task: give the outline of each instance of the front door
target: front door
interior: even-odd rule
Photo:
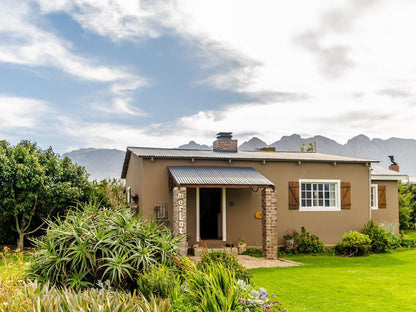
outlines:
[[[221,226],[221,201],[222,189],[218,188],[200,188],[200,235],[202,239],[221,239],[222,235]]]

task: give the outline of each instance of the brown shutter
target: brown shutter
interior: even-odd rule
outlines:
[[[341,182],[341,209],[351,209],[351,183],[349,182]]]
[[[299,210],[299,182],[295,181],[297,182],[289,182],[289,209],[292,210]]]
[[[386,200],[386,186],[384,185],[378,185],[378,208],[385,208],[387,207]]]

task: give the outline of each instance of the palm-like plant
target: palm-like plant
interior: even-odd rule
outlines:
[[[120,288],[135,289],[135,276],[152,265],[159,263],[170,265],[174,263],[173,256],[178,256],[178,248],[179,238],[174,238],[169,230],[153,221],[146,221],[139,216],[135,216],[124,208],[116,209],[100,208],[97,203],[92,203],[81,206],[67,214],[66,218],[48,222],[49,226],[45,237],[34,241],[38,251],[33,254],[32,264],[29,270],[29,277],[36,278],[41,281],[48,281],[52,284],[81,288],[96,284],[101,280],[109,280],[114,288]]]

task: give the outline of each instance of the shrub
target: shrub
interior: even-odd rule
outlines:
[[[341,243],[337,245],[337,251],[342,254],[350,256],[359,255],[367,255],[369,251],[371,245],[371,241],[368,235],[360,233],[356,231],[344,234],[343,238]]]
[[[370,250],[371,251],[375,253],[380,253],[389,251],[391,248],[391,242],[390,238],[388,234],[384,229],[384,228],[374,223],[372,219],[366,223],[361,231],[362,234],[364,234],[368,235],[371,241],[371,245]]]
[[[298,239],[295,236],[295,239],[299,241],[294,243],[296,244],[294,252],[298,253],[313,254],[320,253],[324,253],[325,250],[324,245],[319,239],[319,237],[315,235],[308,232],[304,226],[302,226],[301,229],[301,233]]]
[[[91,289],[78,292],[72,289],[51,287],[47,284],[41,285],[29,282],[30,283],[22,283],[17,287],[13,287],[9,288],[5,287],[0,288],[0,297],[3,291],[10,296],[0,303],[0,311],[6,311],[21,312],[25,311],[42,312],[53,312],[57,311],[66,312],[78,311],[115,312],[127,311],[148,312],[158,311],[161,312],[174,312],[168,300],[164,300],[155,298],[148,300],[141,295],[138,296],[120,291],[114,291],[106,288],[96,289]]]
[[[146,271],[139,275],[137,282],[139,291],[149,300],[152,296],[156,296],[162,298],[167,298],[179,282],[179,281],[174,273],[171,269],[164,265],[150,266]]]
[[[261,258],[262,256],[262,250],[260,249],[252,248],[248,248],[243,252],[240,254],[245,255],[246,255],[254,257]]]
[[[236,257],[232,254],[229,254],[222,251],[212,251],[202,254],[201,261],[197,264],[197,268],[203,271],[211,266],[220,264],[232,272],[237,280],[239,279],[243,280],[249,284],[252,276],[238,261]]]
[[[219,263],[210,263],[203,266],[203,271],[194,269],[189,271],[185,280],[186,288],[185,295],[193,305],[197,311],[203,312],[216,311],[235,311],[238,306],[238,299],[241,298],[242,293],[242,289],[240,288],[233,271],[226,266]]]
[[[50,223],[45,237],[35,240],[37,251],[33,254],[31,266],[29,270],[29,277],[37,279],[42,282],[49,282],[54,285],[72,287],[77,289],[94,286],[100,281],[109,280],[113,287],[118,288],[135,289],[137,285],[135,281],[136,275],[153,265],[160,263],[167,264],[174,263],[172,256],[177,256],[180,239],[174,238],[171,232],[154,221],[145,221],[139,217],[135,217],[127,209],[107,209],[101,208],[96,204],[88,204],[79,209],[69,212],[65,219],[58,219]]]

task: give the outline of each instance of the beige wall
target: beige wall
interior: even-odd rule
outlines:
[[[384,224],[390,226],[398,231],[399,227],[399,215],[398,192],[398,181],[389,181],[373,180],[372,184],[382,185],[386,185],[386,208],[382,209],[372,210],[372,218],[375,222]]]
[[[317,234],[324,243],[329,245],[337,243],[342,239],[342,235],[350,230],[360,230],[365,222],[369,221],[369,171],[367,165],[361,164],[305,163],[299,164],[295,162],[269,162],[265,164],[260,162],[234,161],[230,164],[226,161],[218,160],[202,161],[156,159],[152,161],[148,159],[141,160],[132,153],[126,179],[126,186],[132,186],[132,193],[137,192],[140,197],[140,212],[147,217],[154,217],[154,206],[158,203],[167,203],[169,208],[169,224],[172,225],[172,195],[168,183],[168,166],[232,166],[253,167],[276,185],[278,216],[278,242],[283,245],[283,235],[289,231],[295,230],[300,231],[300,227],[304,225],[312,233]],[[288,210],[288,181],[296,181],[300,179],[338,179],[344,182],[351,182],[351,209],[334,212],[307,212]],[[262,234],[261,220],[255,218],[255,213],[261,210],[261,190],[254,192],[249,189],[227,189],[227,238],[236,243],[239,237],[244,236],[250,245],[261,245]],[[195,204],[195,190],[188,188],[188,222],[189,244],[192,245],[196,241]],[[141,180],[137,177],[142,172]]]

